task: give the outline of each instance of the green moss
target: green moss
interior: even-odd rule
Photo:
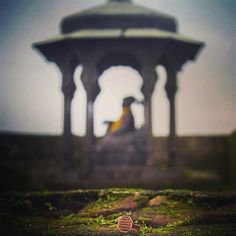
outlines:
[[[153,230],[153,233],[157,234],[161,236],[168,236],[172,235],[181,236],[210,236],[208,235],[221,236],[223,235],[228,236],[234,236],[236,231],[236,226],[231,224],[226,225],[228,226],[222,225],[210,225],[188,226],[168,227],[164,227],[157,229]]]
[[[175,190],[153,191],[134,189],[108,189],[106,190],[80,190],[65,192],[51,192],[45,191],[40,193],[18,194],[7,194],[0,196],[0,204],[2,212],[0,214],[0,229],[9,232],[7,235],[70,235],[121,235],[117,228],[117,218],[123,215],[130,215],[139,228],[138,232],[132,232],[128,235],[174,235],[178,236],[203,235],[235,235],[236,229],[236,210],[235,195],[231,193],[218,193],[196,192],[185,190]],[[137,204],[131,210],[124,210],[121,206],[126,201]],[[158,196],[165,196],[155,205],[149,205],[149,200],[158,195]]]

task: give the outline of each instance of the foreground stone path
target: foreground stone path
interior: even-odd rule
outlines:
[[[159,235],[163,236],[174,235],[194,236],[215,235],[236,235],[236,193],[213,193],[179,190],[173,190],[157,191],[137,189],[107,189],[105,190],[79,190],[63,192],[17,193],[0,194],[0,235],[59,235],[123,235],[117,228],[117,223],[120,216],[127,215],[131,217],[136,225],[135,230],[130,231],[127,235]]]

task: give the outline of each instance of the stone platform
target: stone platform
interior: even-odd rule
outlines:
[[[159,191],[139,189],[117,189],[89,190],[81,190],[54,192],[47,192],[49,191],[29,193],[5,193],[0,195],[0,235],[42,235],[47,236],[55,235],[59,236],[64,235],[123,235],[117,228],[117,222],[120,216],[127,215],[131,217],[136,225],[134,230],[130,231],[127,235],[155,235],[166,236],[171,235],[202,236],[209,235],[220,236],[224,235],[231,236],[236,235],[236,193],[230,192],[206,192],[183,190],[165,190]]]

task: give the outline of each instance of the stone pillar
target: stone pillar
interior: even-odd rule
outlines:
[[[76,87],[74,80],[74,72],[77,65],[73,57],[66,56],[59,65],[62,75],[62,87],[61,87],[64,97],[64,111],[63,132],[63,147],[62,147],[64,166],[67,167],[71,167],[72,163],[73,155],[73,138],[71,126],[71,105]]]
[[[165,87],[165,88],[169,102],[169,128],[168,147],[168,166],[171,167],[175,164],[176,146],[176,126],[175,101],[175,97],[177,90],[177,71],[173,65],[167,68],[167,81]]]
[[[95,143],[96,139],[94,133],[94,103],[96,98],[99,93],[100,89],[98,83],[99,72],[96,69],[96,65],[94,64],[83,65],[83,69],[82,73],[81,78],[82,81],[87,94],[86,125],[85,147],[85,154],[84,165],[86,169],[86,176],[89,177],[93,171],[94,163],[94,153]]]
[[[147,140],[147,145],[150,149],[152,138],[152,104],[151,102],[152,96],[155,86],[157,80],[157,76],[154,65],[146,64],[142,66],[141,73],[140,73],[143,79],[143,85],[141,89],[144,96],[145,101],[144,102],[145,124],[145,137],[147,137],[146,142]]]
[[[100,91],[100,88],[98,82],[99,73],[98,72],[95,65],[92,65],[88,66],[84,66],[83,71],[81,77],[83,83],[87,94],[87,106],[86,127],[86,138],[85,136],[86,141],[86,145],[89,150],[92,150],[95,143],[94,126],[94,103],[96,98]]]
[[[87,96],[87,102],[86,117],[86,138],[89,144],[94,144],[95,140],[94,131],[94,101],[88,94]]]

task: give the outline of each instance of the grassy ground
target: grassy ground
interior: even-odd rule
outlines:
[[[188,236],[221,235],[236,235],[236,194],[232,193],[215,193],[181,190],[169,190],[157,191],[137,189],[107,189],[103,190],[81,190],[61,192],[16,193],[8,193],[0,195],[0,235],[42,235],[46,236],[53,235],[122,235],[117,228],[118,217],[125,215],[129,215],[134,221],[136,230],[131,231],[126,235],[158,235],[162,236],[175,235]]]

